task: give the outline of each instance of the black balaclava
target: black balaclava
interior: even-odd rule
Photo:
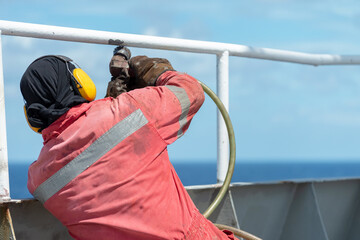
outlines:
[[[22,77],[20,84],[21,92],[26,103],[26,109],[29,123],[34,127],[38,127],[43,130],[65,113],[72,107],[88,101],[79,95],[78,91],[74,90],[75,85],[70,72],[74,69],[73,65],[65,62],[53,56],[48,56],[34,61],[27,69]]]

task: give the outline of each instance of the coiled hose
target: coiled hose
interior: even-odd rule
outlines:
[[[198,81],[201,85],[203,89],[207,94],[214,102],[218,108],[224,120],[227,129],[229,140],[229,147],[230,151],[229,158],[229,164],[226,176],[222,186],[219,191],[217,195],[213,201],[203,214],[207,219],[211,215],[221,202],[226,194],[229,187],[234,170],[235,165],[236,153],[236,147],[234,130],[231,121],[230,117],[225,107],[221,101],[218,97],[210,88],[200,81]],[[236,228],[220,224],[214,224],[221,230],[226,229],[232,231],[236,235],[245,239],[252,240],[261,240],[261,239],[251,234]]]
[[[219,191],[219,192],[213,201],[203,214],[207,219],[211,215],[218,206],[226,194],[229,187],[234,170],[235,165],[236,151],[235,136],[232,124],[228,113],[225,107],[221,101],[215,93],[207,86],[203,83],[199,81],[203,89],[207,94],[214,102],[218,108],[222,115],[228,132],[230,149],[229,164],[226,176],[222,186]]]
[[[261,240],[261,239],[251,234],[239,229],[225,225],[219,224],[214,224],[218,229],[223,230],[229,230],[233,232],[236,235],[244,239],[251,240]]]

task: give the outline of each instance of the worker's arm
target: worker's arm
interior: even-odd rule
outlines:
[[[127,93],[134,98],[145,115],[158,131],[163,140],[168,144],[172,143],[186,132],[193,117],[199,109],[204,101],[204,93],[201,86],[196,79],[187,74],[174,71],[166,71],[159,76],[156,81],[154,86],[134,90]]]

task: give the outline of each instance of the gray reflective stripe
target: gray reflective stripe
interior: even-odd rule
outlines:
[[[169,85],[166,86],[166,87],[173,92],[179,101],[181,106],[181,112],[182,110],[179,120],[180,128],[177,134],[178,139],[179,138],[184,134],[183,132],[183,128],[187,123],[187,116],[189,112],[190,104],[191,106],[190,100],[186,92],[183,88],[178,87]]]
[[[45,181],[34,191],[33,196],[43,203],[47,201],[52,196],[94,163],[123,140],[148,123],[148,121],[141,111],[142,110],[138,109],[119,122],[97,139],[86,149],[83,152]]]

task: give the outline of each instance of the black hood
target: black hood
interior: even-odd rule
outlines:
[[[20,84],[21,92],[26,103],[26,109],[29,123],[35,127],[39,127],[41,130],[47,127],[65,113],[72,107],[87,101],[78,94],[74,89],[75,85],[73,82],[72,76],[69,70],[72,71],[75,67],[70,63],[66,64],[65,62],[53,56],[47,56],[34,61],[27,69],[22,77]]]

